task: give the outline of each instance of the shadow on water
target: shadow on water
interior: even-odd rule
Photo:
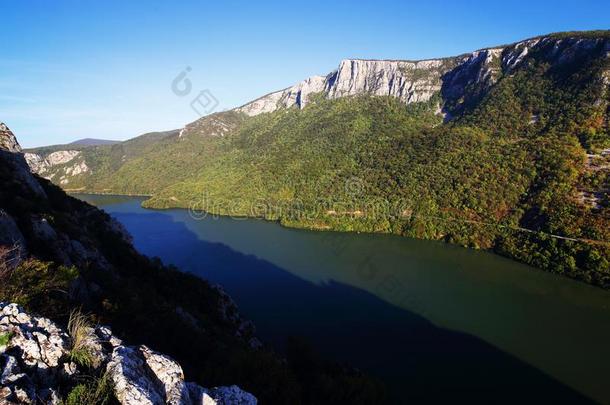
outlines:
[[[160,257],[163,261],[222,285],[233,296],[244,315],[255,322],[260,337],[281,351],[288,336],[298,336],[306,339],[321,353],[334,360],[346,362],[382,379],[396,399],[402,402],[438,402],[448,400],[473,403],[543,402],[564,403],[588,403],[586,398],[545,374],[473,336],[440,328],[416,314],[394,306],[365,291],[333,281],[317,284],[306,281],[266,261],[236,251],[225,245],[201,240],[181,222],[175,222],[171,216],[158,212],[142,214],[114,212],[113,216],[120,220],[133,234],[137,248],[145,254]]]

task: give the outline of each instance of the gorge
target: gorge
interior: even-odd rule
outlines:
[[[107,394],[94,404],[244,404],[511,403],[519,402],[608,403],[610,285],[610,30],[550,34],[456,56],[417,61],[401,60],[343,59],[334,72],[314,76],[227,111],[210,113],[175,130],[152,132],[121,142],[90,139],[23,150],[8,126],[0,122],[0,402],[23,403],[81,404],[87,395]],[[78,347],[77,319],[89,343]]]

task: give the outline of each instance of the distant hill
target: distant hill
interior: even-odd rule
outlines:
[[[85,138],[73,142],[68,144],[69,145],[86,146],[93,146],[110,145],[120,143],[120,141],[108,140],[89,138]]]

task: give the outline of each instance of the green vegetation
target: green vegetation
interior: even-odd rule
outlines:
[[[104,373],[101,377],[94,377],[89,381],[78,385],[73,388],[62,403],[62,405],[105,405],[112,402],[114,397],[113,392],[112,382],[108,374]]]
[[[361,97],[326,100],[319,97],[302,110],[289,109],[250,118],[235,112],[219,113],[195,122],[182,138],[175,133],[164,136],[142,137],[126,143],[82,149],[92,174],[74,178],[69,187],[90,191],[154,195],[145,205],[152,208],[180,207],[227,215],[263,217],[289,226],[344,231],[383,232],[450,242],[494,251],[548,270],[610,289],[610,219],[608,170],[588,164],[585,153],[597,153],[610,147],[609,94],[603,79],[610,67],[600,47],[558,62],[553,41],[530,52],[516,70],[498,74],[498,81],[490,88],[473,86],[466,92],[472,96],[448,106],[458,114],[447,124],[434,112],[441,98],[407,106],[390,97]],[[29,192],[8,164],[0,166],[0,205],[19,225],[32,258],[18,262],[9,248],[0,257],[0,300],[18,303],[36,313],[71,324],[75,360],[87,366],[86,323],[68,314],[81,306],[92,315],[91,321],[112,325],[114,332],[132,342],[144,344],[179,359],[188,378],[209,386],[236,384],[256,395],[262,403],[306,403],[327,399],[329,403],[381,403],[385,396],[382,388],[368,377],[323,361],[299,342],[291,342],[286,359],[267,349],[253,350],[235,334],[237,327],[215,310],[224,303],[220,293],[203,280],[139,255],[109,224],[109,216],[67,196],[51,183],[39,179],[46,197]],[[65,247],[36,238],[31,218],[43,218],[68,241],[82,241],[105,258],[66,267]],[[99,382],[77,386],[68,397],[68,403],[97,403]],[[595,205],[585,202],[580,195],[585,192],[602,195]],[[212,136],[218,121],[232,129],[223,136]]]
[[[610,30],[593,30],[591,31],[571,31],[555,33],[548,35],[549,37],[557,39],[574,38],[584,38],[593,39],[610,38]]]
[[[29,259],[22,262],[3,278],[0,284],[0,301],[13,302],[35,311],[43,309],[48,313],[57,314],[64,313],[66,306],[65,301],[69,294],[70,285],[78,277],[78,271],[75,267],[58,266],[51,262],[44,262],[34,259]]]
[[[10,341],[12,337],[10,333],[6,333],[4,334],[0,334],[0,347],[7,346]]]

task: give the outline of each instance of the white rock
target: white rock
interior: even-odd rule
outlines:
[[[115,394],[117,398],[122,405],[153,405],[162,404],[165,402],[159,386],[147,376],[145,362],[137,348],[120,346],[114,349],[111,359],[107,366],[107,370],[113,383]]]
[[[71,161],[75,158],[79,156],[81,152],[72,150],[67,150],[61,151],[54,152],[50,154],[46,157],[46,161],[48,162],[50,166],[65,164]]]
[[[45,318],[30,316],[19,306],[0,302],[0,334],[10,332],[12,336],[5,353],[0,355],[0,405],[10,401],[21,403],[33,403],[37,397],[45,403],[55,404],[59,403],[57,387],[67,380],[74,380],[80,372],[77,365],[69,360],[69,336],[53,322]],[[156,352],[144,346],[134,347],[121,346],[121,340],[112,335],[110,329],[103,327],[94,328],[96,338],[91,347],[96,358],[101,362],[102,370],[107,370],[113,383],[116,398],[124,405],[165,405],[202,404],[249,405],[256,404],[256,398],[235,386],[207,389],[195,384],[185,382],[183,370],[179,364],[169,357]]]
[[[144,358],[146,363],[150,369],[157,377],[162,384],[165,394],[165,400],[167,404],[174,405],[179,405],[185,402],[185,399],[189,397],[184,380],[184,374],[181,366],[169,357],[154,352],[145,346],[141,346],[140,351]]]
[[[238,108],[237,110],[246,114],[250,116],[255,116],[264,113],[273,112],[279,108],[278,104],[284,95],[285,90],[275,92],[268,94],[253,101],[243,106]]]
[[[219,387],[211,389],[206,389],[194,384],[187,384],[191,401],[192,404],[203,405],[256,405],[258,401],[253,395],[246,392],[234,385],[229,387]]]
[[[95,332],[98,337],[99,341],[103,343],[107,343],[111,345],[111,347],[115,348],[123,344],[122,340],[113,335],[111,329],[107,327],[103,326],[98,326],[95,330]]]

